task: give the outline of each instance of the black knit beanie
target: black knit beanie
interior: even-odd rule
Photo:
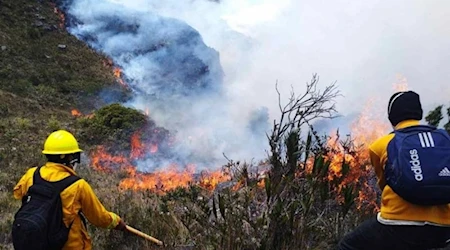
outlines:
[[[389,101],[388,108],[388,116],[389,120],[393,126],[396,126],[399,122],[410,119],[417,120],[421,120],[423,116],[423,112],[421,104],[419,95],[412,91],[407,91],[403,92],[398,92],[392,95]]]

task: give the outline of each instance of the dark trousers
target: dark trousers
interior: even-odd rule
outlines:
[[[383,225],[374,218],[366,221],[350,233],[345,236],[339,243],[337,249],[340,250],[380,250],[384,249],[407,250],[424,250],[436,248],[442,248],[446,246],[446,241],[450,239],[450,227],[440,227],[427,225],[425,226],[419,226],[387,225]]]

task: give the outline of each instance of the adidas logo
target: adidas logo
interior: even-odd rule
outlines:
[[[418,134],[421,145],[424,148],[435,147],[434,139],[433,138],[431,132],[423,132]]]
[[[439,173],[438,175],[441,176],[450,176],[450,170],[446,167],[444,167]]]

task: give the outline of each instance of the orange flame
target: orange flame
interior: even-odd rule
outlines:
[[[145,155],[146,151],[147,151],[153,154],[157,152],[158,150],[158,145],[156,144],[151,143],[147,145],[144,144],[140,139],[140,131],[134,133],[131,138],[131,154],[130,156],[132,159],[141,158]]]
[[[247,185],[246,184],[245,180],[242,179],[240,180],[231,188],[233,191],[237,191],[243,187]]]
[[[113,72],[114,76],[120,84],[126,87],[127,85],[122,78],[122,70],[118,67],[114,67]]]
[[[121,74],[122,70],[120,68],[116,67],[115,67],[113,71],[114,72],[114,76],[117,78],[120,78],[121,76]]]
[[[140,190],[145,189],[161,193],[174,189],[178,187],[188,187],[193,181],[193,173],[191,169],[187,168],[182,171],[176,170],[176,166],[172,166],[168,169],[163,171],[158,171],[151,173],[146,174],[134,172],[131,176],[122,180],[119,185],[120,188],[125,189]]]
[[[338,180],[340,181],[335,192],[340,193],[345,188],[357,185],[361,188],[357,195],[356,202],[359,210],[363,205],[372,208],[375,212],[380,208],[376,202],[376,190],[366,182],[373,176],[373,170],[370,164],[370,157],[367,147],[378,138],[384,135],[389,129],[389,124],[383,123],[379,121],[379,117],[374,117],[369,114],[374,114],[373,110],[370,110],[373,105],[372,100],[369,100],[357,120],[352,123],[351,130],[351,139],[353,143],[352,153],[349,153],[349,149],[343,148],[336,135],[331,136],[327,143],[332,150],[326,157],[331,163],[329,168],[328,181]],[[342,167],[344,163],[349,167],[344,175]],[[344,197],[338,197],[340,200]]]
[[[127,87],[127,85],[123,79],[122,78],[122,69],[116,66],[113,66],[114,64],[112,60],[110,59],[104,59],[103,62],[103,66],[108,67],[113,67],[114,68],[111,70],[113,71],[113,75],[118,82],[123,86]]]
[[[261,179],[257,182],[257,186],[260,188],[265,188],[265,179]]]
[[[80,111],[76,109],[72,109],[71,112],[72,116],[77,117],[82,117],[83,115]],[[89,118],[95,117],[94,116],[94,114],[87,114],[89,115],[84,115],[84,117]]]
[[[128,158],[121,155],[115,156],[110,155],[103,146],[99,146],[96,150],[93,151],[91,158],[91,163],[94,169],[99,170],[106,171],[110,171],[114,169],[124,169],[128,170],[133,168],[133,166],[130,162]]]
[[[201,177],[199,184],[202,187],[206,189],[211,191],[215,189],[218,184],[223,182],[228,181],[231,179],[229,173],[221,170],[217,170],[219,171],[207,172],[209,171],[203,171]]]
[[[136,159],[134,158],[139,158],[143,156],[145,152],[144,151],[144,146],[142,142],[140,141],[138,133],[134,133],[131,138],[131,158]]]
[[[73,109],[71,112],[72,116],[78,117],[83,115],[82,114],[82,113],[76,109]]]
[[[149,190],[161,194],[179,187],[183,187],[185,188],[191,185],[197,185],[211,191],[214,190],[219,183],[230,180],[229,176],[225,173],[220,171],[208,172],[202,172],[199,179],[195,180],[194,176],[195,170],[195,165],[187,165],[184,170],[178,170],[176,165],[171,165],[166,169],[157,171],[150,173],[141,173],[134,171],[136,170],[130,172],[130,177],[123,179],[118,186],[123,189],[142,190]]]
[[[199,178],[194,178],[195,172],[195,166],[191,164],[180,170],[177,165],[173,164],[166,169],[155,171],[151,173],[145,173],[137,171],[136,166],[130,161],[134,159],[140,159],[145,156],[146,152],[155,153],[158,151],[158,144],[151,144],[147,145],[140,140],[140,132],[137,132],[132,135],[131,142],[131,149],[130,156],[119,155],[113,156],[108,153],[104,147],[99,147],[92,153],[91,157],[92,165],[96,170],[109,171],[116,169],[121,169],[126,171],[129,176],[120,182],[119,187],[123,189],[141,190],[144,189],[150,190],[161,194],[179,187],[187,187],[194,184],[209,190],[214,190],[219,183],[230,180],[230,176],[228,172],[221,170],[209,172],[207,171],[202,171]]]

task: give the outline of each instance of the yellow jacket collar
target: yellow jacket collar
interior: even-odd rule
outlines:
[[[72,175],[76,175],[76,172],[71,168],[59,163],[49,162],[48,161],[45,165],[45,167],[54,168],[71,173]]]
[[[420,124],[420,121],[418,120],[407,120],[403,121],[397,124],[395,127],[396,131],[398,129],[407,128],[405,127],[415,126]]]

